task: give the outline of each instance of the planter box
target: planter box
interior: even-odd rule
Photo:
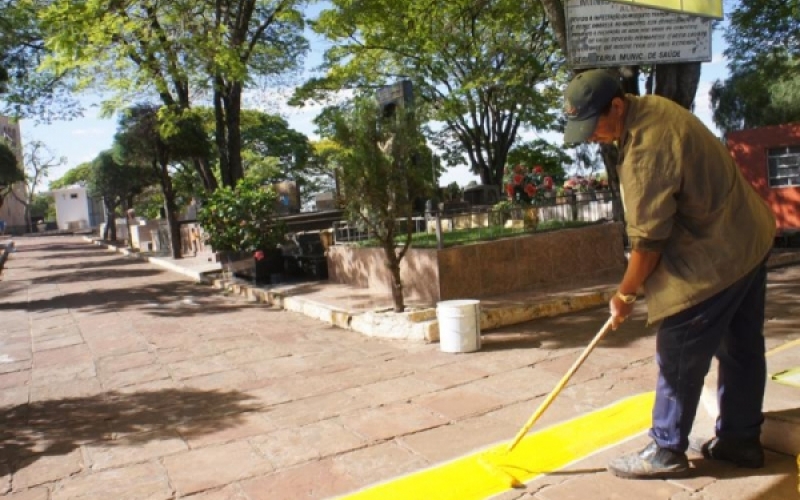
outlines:
[[[401,274],[406,299],[428,303],[461,298],[480,298],[552,286],[576,285],[606,277],[618,278],[624,271],[623,227],[619,222],[529,235],[443,249],[410,249],[401,263]],[[336,244],[327,251],[329,281],[386,293],[390,290],[391,276],[384,263],[383,249],[377,248],[358,248]]]

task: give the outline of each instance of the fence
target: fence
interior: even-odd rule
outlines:
[[[514,208],[506,212],[497,211],[490,206],[474,206],[467,210],[445,211],[434,213],[418,213],[409,220],[413,224],[412,233],[444,234],[444,239],[448,239],[447,233],[471,230],[475,239],[495,238],[518,233],[532,232],[537,228],[526,228],[506,223],[511,219],[522,219],[521,209]],[[575,222],[589,223],[604,220],[613,220],[613,210],[611,197],[593,195],[593,200],[588,193],[586,197],[574,196],[548,200],[538,207],[539,228],[558,227]],[[339,221],[333,223],[334,242],[338,244],[351,243],[372,239],[376,237],[360,222]],[[398,219],[399,235],[405,234],[409,218]]]

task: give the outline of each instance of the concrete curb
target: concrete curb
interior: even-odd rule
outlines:
[[[244,297],[250,301],[266,304],[289,311],[296,312],[340,328],[351,330],[367,336],[408,341],[435,342],[439,341],[439,327],[435,308],[412,310],[398,314],[386,309],[358,313],[293,294],[290,288],[261,288],[240,280],[211,278],[207,273],[190,270],[156,257],[147,256],[94,239],[84,238],[92,243],[126,255],[132,255],[164,268],[190,277],[195,280],[231,294]],[[537,319],[562,315],[602,306],[608,302],[616,291],[615,285],[567,294],[561,294],[550,297],[534,299],[529,302],[495,305],[484,305],[481,309],[481,332],[496,329]],[[772,254],[767,267],[772,268],[800,263],[800,252]]]
[[[0,244],[0,274],[3,271],[5,262],[6,262],[11,251],[10,249],[15,245],[12,239],[8,244]]]
[[[800,251],[795,252],[787,252],[773,253],[769,258],[767,262],[767,267],[770,269],[797,264],[800,263]]]
[[[292,295],[291,290],[269,289],[254,287],[244,282],[234,280],[214,279],[209,282],[214,287],[259,303],[264,303],[290,311],[297,312],[341,328],[352,330],[367,336],[410,341],[435,342],[439,340],[439,327],[435,308],[411,310],[403,313],[395,313],[390,310],[379,310],[356,313],[297,295]],[[506,305],[481,307],[481,332],[547,317],[551,317],[601,306],[607,303],[616,291],[616,287],[609,286],[596,290],[567,295],[563,294],[550,298]]]
[[[181,267],[158,257],[146,255],[132,251],[126,248],[118,247],[94,238],[84,237],[84,240],[98,246],[105,247],[107,250],[138,258],[169,270],[189,277],[198,282],[206,282],[207,280],[204,273]]]

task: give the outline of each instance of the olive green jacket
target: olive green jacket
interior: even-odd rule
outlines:
[[[774,242],[775,220],[770,209],[745,179],[723,143],[693,114],[663,97],[626,95],[627,109],[621,143],[618,169],[628,234],[632,248],[661,252],[660,262],[644,284],[650,323],[656,322],[707,299],[731,285],[751,271],[766,258]]]

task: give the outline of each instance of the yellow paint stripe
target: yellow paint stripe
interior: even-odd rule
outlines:
[[[510,485],[503,481],[503,472],[511,475],[521,482],[527,482],[537,477],[560,469],[571,463],[650,428],[652,407],[656,393],[650,392],[631,397],[599,410],[527,435],[509,455],[505,453],[508,445],[504,443],[440,465],[367,488],[341,498],[349,500],[481,500],[510,489]],[[481,464],[480,458],[493,464],[502,472],[494,474]]]
[[[795,339],[797,340],[791,341],[776,347],[766,352],[766,356],[768,357],[784,350],[800,345],[800,339]]]

